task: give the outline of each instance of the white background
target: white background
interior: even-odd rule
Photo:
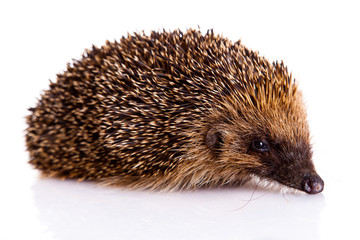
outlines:
[[[360,164],[359,149],[360,121],[359,115],[360,93],[360,8],[356,1],[233,1],[98,1],[1,1],[0,6],[0,230],[0,239],[178,239],[359,239],[359,175]],[[325,191],[320,195],[293,195],[250,188],[217,190],[180,193],[156,193],[104,188],[90,183],[81,183],[51,179],[40,179],[37,171],[27,164],[28,156],[24,146],[25,117],[28,107],[34,106],[42,90],[47,88],[50,79],[55,80],[56,74],[64,70],[68,61],[80,58],[84,50],[93,44],[100,46],[107,40],[118,39],[129,32],[179,28],[184,30],[199,26],[204,31],[213,27],[215,32],[236,41],[240,38],[245,45],[271,60],[283,59],[298,81],[306,99],[314,145],[314,162],[319,173],[325,181]]]

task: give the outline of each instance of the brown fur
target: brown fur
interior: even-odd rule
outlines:
[[[107,42],[105,46],[87,51],[82,60],[73,62],[45,92],[27,120],[29,125],[26,137],[31,163],[45,174],[59,177],[98,180],[108,185],[144,189],[183,189],[241,184],[254,176],[269,180],[273,180],[290,187],[301,189],[303,174],[316,174],[311,159],[310,136],[300,91],[283,63],[270,63],[238,42],[234,43],[209,31],[206,35],[192,29],[184,33],[179,31],[169,32],[152,32],[150,36],[143,34],[129,35],[118,42]],[[254,139],[268,139],[272,151],[264,153],[254,152],[250,145]]]

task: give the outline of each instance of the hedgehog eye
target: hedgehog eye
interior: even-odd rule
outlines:
[[[268,144],[266,140],[254,140],[252,143],[252,147],[255,151],[262,152],[268,152],[269,150]]]

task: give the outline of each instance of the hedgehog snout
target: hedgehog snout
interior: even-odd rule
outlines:
[[[301,187],[302,187],[302,190],[309,194],[316,194],[322,192],[324,187],[324,182],[319,175],[315,174],[306,174],[304,177]]]

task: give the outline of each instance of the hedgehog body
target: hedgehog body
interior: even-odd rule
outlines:
[[[118,42],[108,42],[100,48],[94,47],[86,52],[81,60],[67,66],[67,70],[57,76],[57,81],[50,84],[50,88],[43,93],[40,100],[27,118],[28,126],[26,135],[27,147],[30,153],[30,163],[47,175],[68,178],[97,180],[111,185],[144,189],[182,189],[242,184],[253,176],[278,182],[284,185],[310,193],[319,193],[323,187],[323,180],[316,174],[311,158],[310,136],[301,94],[295,82],[282,63],[270,63],[238,42],[234,43],[209,31],[204,35],[194,29],[183,33],[179,30],[172,32],[153,32],[148,36],[144,34],[127,35]]]

